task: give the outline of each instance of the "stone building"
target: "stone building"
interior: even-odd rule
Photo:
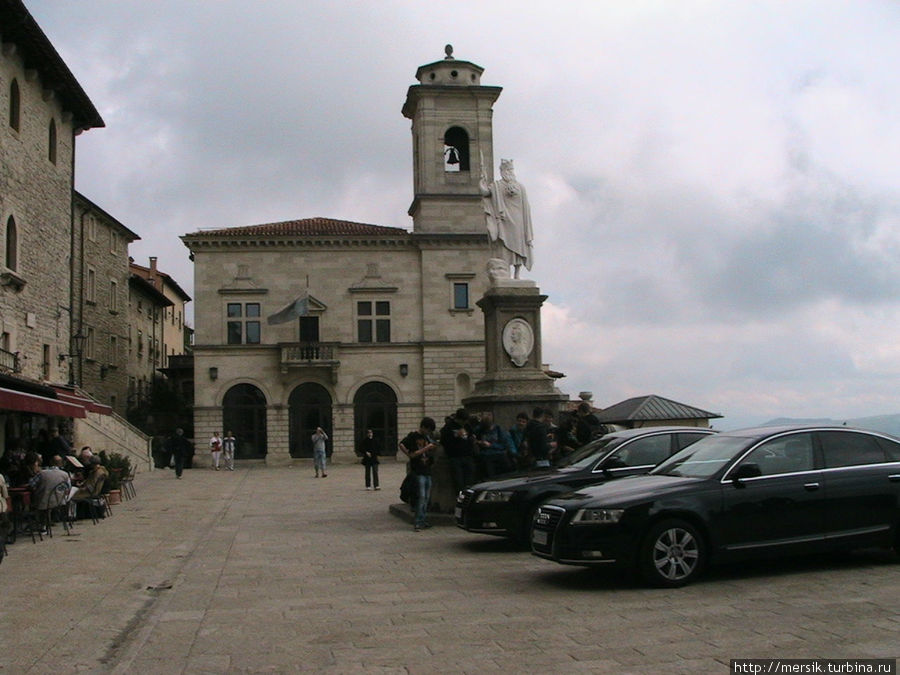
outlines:
[[[310,436],[318,425],[330,434],[334,456],[350,458],[365,429],[372,428],[388,454],[396,451],[398,434],[416,427],[424,414],[441,422],[471,392],[473,384],[484,375],[484,318],[475,303],[487,289],[486,263],[490,256],[479,178],[493,179],[492,106],[502,89],[481,85],[481,67],[453,58],[450,49],[446,59],[420,67],[401,111],[411,122],[414,175],[411,230],[316,217],[283,222],[188,233],[181,238],[195,257],[195,436],[205,440],[215,430],[233,430],[239,441],[238,458],[263,458],[276,465],[312,455]]]
[[[156,368],[167,368],[169,357],[184,355],[189,348],[189,329],[185,326],[186,306],[191,299],[174,278],[158,269],[158,258],[152,255],[149,259],[149,267],[141,266],[131,261],[131,272],[147,281],[169,301],[161,314],[158,334],[154,334],[154,351],[158,356]]]
[[[54,390],[40,384],[70,382],[72,356],[81,346],[70,341],[72,330],[72,206],[75,139],[80,132],[105,125],[98,112],[24,5],[19,0],[1,0],[0,5],[0,165],[0,369],[3,373],[4,396],[0,410],[0,447],[5,438],[25,439],[56,417],[85,416],[54,401]],[[39,399],[16,395],[19,390]]]
[[[129,336],[130,319],[129,306],[129,268],[128,245],[140,237],[76,190],[74,194],[73,247],[73,329],[77,335],[85,335],[82,359],[74,359],[75,382],[85,391],[125,417],[129,388],[129,364],[131,358]]]
[[[162,336],[165,312],[174,305],[153,283],[140,274],[132,271],[128,285],[128,314],[130,318],[128,327],[127,406],[130,415],[147,406],[154,382],[159,375],[158,370],[163,367]]]

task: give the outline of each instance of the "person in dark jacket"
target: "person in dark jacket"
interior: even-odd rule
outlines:
[[[378,472],[380,450],[372,429],[367,429],[366,434],[361,443],[360,452],[365,470],[365,482],[366,490],[380,490]]]
[[[454,488],[457,492],[474,482],[475,473],[474,456],[474,437],[467,428],[468,414],[465,409],[459,408],[452,417],[448,418],[440,433],[441,444],[449,461]]]
[[[174,434],[169,438],[167,451],[174,457],[176,477],[180,479],[186,462],[194,453],[192,445],[188,439],[184,437],[182,428],[177,428]]]
[[[538,407],[533,410],[533,415],[526,425],[525,434],[525,439],[531,454],[534,459],[536,468],[545,468],[550,466],[549,457],[550,449],[548,439],[549,430],[547,426],[544,422],[545,412],[543,408]]]

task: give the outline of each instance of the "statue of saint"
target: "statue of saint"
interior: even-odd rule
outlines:
[[[486,176],[482,173],[480,185],[488,230],[492,244],[492,257],[514,267],[514,278],[518,279],[521,265],[531,269],[533,259],[532,248],[533,233],[531,219],[530,208],[524,187],[515,178],[512,160],[501,160],[500,167],[501,179],[491,183],[487,182]]]

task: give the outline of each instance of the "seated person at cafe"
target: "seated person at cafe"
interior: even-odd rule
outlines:
[[[54,455],[48,468],[40,469],[31,480],[30,485],[33,493],[32,500],[33,509],[43,510],[60,506],[66,502],[70,493],[71,481],[68,473],[62,469],[63,460],[60,455]],[[60,484],[66,484],[65,498],[61,501],[57,489]]]
[[[99,457],[92,456],[86,466],[88,471],[86,476],[79,487],[73,489],[71,499],[75,501],[91,499],[100,495],[108,476],[108,471],[101,465]]]

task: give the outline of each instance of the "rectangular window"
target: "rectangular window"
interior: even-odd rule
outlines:
[[[109,310],[112,312],[118,312],[118,285],[116,280],[110,280],[109,299]]]
[[[114,254],[118,253],[118,236],[116,232],[110,227],[109,234],[109,248],[110,252]]]
[[[453,282],[453,309],[469,309],[469,286],[467,282]]]
[[[96,275],[94,270],[89,268],[87,272],[87,278],[85,292],[87,302],[95,302],[96,292]]]
[[[45,381],[50,379],[50,346],[44,343],[42,351],[42,361],[41,365],[42,377]]]
[[[87,330],[86,340],[85,341],[85,357],[89,359],[95,359],[94,329],[90,327]]]
[[[226,326],[226,336],[227,344],[259,344],[261,340],[260,303],[227,303],[226,308],[227,321]]]
[[[386,343],[391,341],[390,319],[391,310],[389,301],[358,301],[357,306],[357,323],[358,341],[362,343]]]
[[[118,342],[116,336],[110,336],[109,347],[108,360],[108,364],[113,366],[117,365],[118,359]]]

